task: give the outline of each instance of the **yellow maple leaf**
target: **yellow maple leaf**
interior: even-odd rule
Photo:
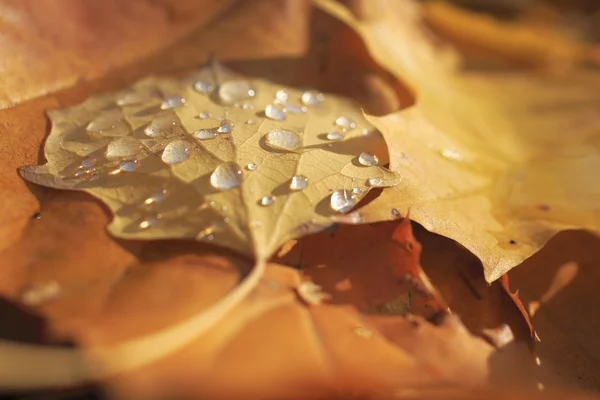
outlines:
[[[358,211],[339,219],[345,221],[367,222],[389,218],[389,210],[393,207],[405,213],[410,207],[410,217],[430,230],[458,241],[481,259],[487,281],[493,281],[537,251],[557,232],[565,229],[582,228],[600,232],[600,180],[596,175],[600,169],[600,119],[597,112],[600,104],[600,74],[580,70],[560,75],[545,75],[530,73],[503,73],[468,74],[458,71],[456,54],[433,47],[419,26],[420,16],[414,3],[405,1],[375,1],[370,17],[360,20],[339,3],[323,0],[316,3],[351,26],[361,35],[374,59],[409,85],[415,91],[415,106],[385,116],[368,118],[385,136],[390,152],[390,168],[404,175],[402,184],[383,191],[381,196]],[[390,37],[403,38],[397,41],[389,41]]]

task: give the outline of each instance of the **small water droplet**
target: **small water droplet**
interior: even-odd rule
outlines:
[[[356,327],[354,330],[354,334],[364,339],[369,339],[373,336],[373,332],[370,330],[364,327]]]
[[[145,134],[150,137],[157,137],[162,136],[168,133],[172,129],[177,126],[179,121],[176,116],[172,115],[168,115],[154,119],[144,130]]]
[[[87,173],[86,169],[78,169],[74,174],[75,177],[80,177],[86,174]]]
[[[104,135],[105,136],[123,136],[129,133],[130,129],[129,124],[126,122],[121,114],[112,113],[108,113],[99,116],[90,122],[86,127],[87,131]]]
[[[198,117],[201,119],[207,119],[211,118],[211,114],[207,112],[201,112]]]
[[[140,229],[146,229],[157,226],[159,222],[160,217],[160,213],[159,215],[145,219],[138,224],[140,225],[138,225]]]
[[[329,132],[328,132],[326,137],[327,137],[328,140],[336,141],[340,141],[344,139],[344,137],[341,133],[333,131]]]
[[[129,160],[127,161],[121,161],[119,165],[120,170],[131,172],[135,171],[139,166],[140,164],[139,160]]]
[[[143,147],[140,141],[132,137],[122,137],[112,141],[107,146],[105,154],[107,158],[132,157],[140,153]]]
[[[254,108],[254,104],[251,102],[244,102],[241,107],[242,107],[243,110],[253,110]]]
[[[286,104],[283,104],[284,111],[295,114],[304,113],[308,111],[308,108],[305,106],[301,106],[293,104],[288,103],[284,103]]]
[[[227,118],[224,116],[219,116],[221,117],[217,117],[216,120],[219,121],[223,121]]]
[[[227,162],[222,164],[218,165],[211,175],[210,180],[211,185],[217,189],[221,190],[225,190],[237,187],[241,184],[241,174],[242,172],[240,168],[236,163],[232,162]]]
[[[226,119],[222,121],[221,122],[221,123],[217,130],[220,133],[229,133],[233,132],[234,128],[234,123],[231,121],[227,119]]]
[[[173,96],[169,96],[162,101],[160,108],[164,110],[169,109],[171,109],[183,106],[186,102],[184,98],[179,95],[171,95]]]
[[[249,163],[248,165],[247,163],[246,169],[249,171],[255,171],[257,168],[258,167],[257,164],[253,163]]]
[[[392,216],[394,216],[396,218],[400,217],[400,213],[398,209],[394,208],[392,208],[391,212]]]
[[[169,143],[165,148],[163,152],[161,157],[164,163],[171,165],[175,165],[185,161],[189,158],[191,150],[190,143],[184,140],[174,140]]]
[[[39,284],[29,287],[22,292],[21,296],[21,300],[25,305],[30,306],[36,306],[48,301],[53,300],[59,297],[62,291],[61,287],[58,283],[54,281],[50,281],[42,284]]]
[[[236,80],[232,81],[226,82],[219,86],[218,95],[221,102],[225,104],[230,105],[243,101],[249,98],[254,97],[256,92],[252,85],[249,81],[241,80]]]
[[[260,204],[263,206],[270,206],[274,204],[275,200],[276,199],[272,196],[263,196],[260,200]]]
[[[300,175],[295,175],[292,179],[290,185],[290,189],[296,191],[305,190],[308,186],[308,179],[306,176]]]
[[[297,286],[296,290],[299,296],[302,300],[308,304],[313,306],[321,304],[325,300],[331,299],[331,295],[323,291],[322,287],[312,282],[308,281],[303,281]]]
[[[324,100],[324,95],[320,92],[313,90],[309,90],[304,92],[301,98],[302,103],[306,105],[307,106],[317,106],[321,104]]]
[[[208,140],[213,139],[218,136],[218,133],[213,129],[202,129],[195,131],[193,135],[194,137],[200,140]]]
[[[358,224],[362,222],[363,220],[363,218],[360,212],[358,211],[356,211],[349,214],[348,214],[350,218],[350,222],[354,224]]]
[[[82,160],[81,165],[85,168],[89,168],[93,167],[96,163],[96,159],[93,157],[87,157]]]
[[[228,217],[223,219],[224,220],[216,221],[207,227],[200,231],[196,237],[196,240],[209,240],[209,241],[214,239],[214,233],[221,232],[225,230],[229,221]]]
[[[382,185],[383,184],[383,180],[380,178],[371,178],[367,180],[366,184],[370,187],[378,187]]]
[[[286,89],[281,89],[277,91],[275,95],[275,101],[279,103],[284,103],[288,100],[289,96],[288,91],[287,93]]]
[[[168,193],[167,189],[163,189],[151,195],[147,198],[145,199],[144,204],[149,205],[161,202],[165,199]]]
[[[371,153],[366,152],[362,152],[358,158],[359,163],[364,166],[377,166],[379,162],[378,157],[375,155]]]
[[[358,187],[354,187],[352,190],[353,193],[357,195],[358,195],[362,194],[362,190]]]
[[[100,175],[96,172],[92,172],[90,176],[90,180],[95,181],[93,180],[98,180],[100,177]]]
[[[150,98],[149,96],[137,93],[129,93],[124,95],[119,99],[116,102],[117,105],[122,107],[127,106],[140,104],[149,100]]]
[[[372,132],[372,130],[368,128],[364,128],[362,131],[362,135],[370,135]]]
[[[33,216],[34,219],[38,220],[42,218],[41,214],[40,212],[36,212]]]
[[[214,89],[214,85],[207,81],[199,80],[200,81],[196,81],[193,85],[193,89],[198,92],[204,94],[211,93]]]
[[[349,212],[359,201],[358,197],[348,190],[343,190],[337,190],[331,194],[330,203],[332,209],[341,213]]]
[[[255,125],[256,123],[257,122],[253,119],[248,119],[245,123],[248,125]]]
[[[349,118],[345,116],[341,116],[336,119],[335,124],[336,125],[342,128],[344,131],[354,129],[356,126],[355,122]]]
[[[301,148],[301,140],[299,136],[295,133],[291,131],[283,129],[274,129],[269,132],[266,136],[266,143],[270,146],[277,149],[292,151]]]
[[[286,116],[284,111],[282,107],[278,105],[274,104],[268,104],[265,109],[265,113],[266,117],[273,120],[277,120],[281,121],[286,119]]]
[[[447,149],[446,149],[442,151],[442,156],[448,159],[453,160],[460,161],[462,157],[461,156],[459,153],[453,150]]]

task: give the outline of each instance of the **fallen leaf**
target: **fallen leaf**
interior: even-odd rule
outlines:
[[[544,75],[529,73],[498,73],[466,74],[456,70],[456,55],[433,47],[418,26],[421,17],[410,2],[378,1],[367,18],[360,20],[340,4],[324,0],[316,3],[346,22],[360,33],[375,60],[413,88],[416,98],[415,106],[381,117],[368,118],[385,136],[390,153],[390,168],[402,174],[403,180],[398,186],[383,191],[380,196],[353,215],[340,218],[342,222],[365,222],[389,219],[390,209],[395,208],[404,213],[410,208],[411,217],[429,230],[456,240],[482,260],[487,282],[494,281],[538,250],[558,231],[573,228],[600,230],[600,183],[594,173],[600,169],[600,125],[596,110],[600,100],[600,76],[592,71],[579,70],[561,75]],[[384,38],[391,36],[404,38],[402,47]]]

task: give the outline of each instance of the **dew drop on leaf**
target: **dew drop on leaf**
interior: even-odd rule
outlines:
[[[214,86],[209,82],[207,81],[199,80],[194,83],[193,88],[196,91],[200,93],[205,94],[212,92],[214,90]]]
[[[266,117],[270,119],[275,120],[281,121],[286,119],[286,116],[284,111],[282,107],[278,105],[274,104],[268,104],[265,109],[265,113]]]
[[[345,116],[341,116],[336,119],[335,124],[336,125],[344,130],[350,130],[355,128],[356,126],[355,122],[349,118]]]
[[[163,135],[169,132],[169,130],[178,125],[178,118],[172,115],[168,115],[154,119],[144,130],[145,134],[150,137],[158,137]]]
[[[237,163],[231,162],[226,162],[217,166],[211,175],[210,180],[211,185],[215,188],[221,190],[225,190],[237,187],[241,184],[241,174],[242,172],[240,168]]]
[[[332,209],[341,213],[349,212],[359,201],[358,197],[354,195],[351,191],[343,189],[345,190],[337,190],[331,194],[330,203]]]
[[[93,167],[96,163],[97,160],[93,157],[87,157],[82,160],[81,165],[85,168],[89,168]]]
[[[201,119],[207,119],[211,118],[211,114],[207,112],[202,112],[197,116]]]
[[[313,90],[309,90],[304,92],[301,98],[302,103],[307,106],[316,106],[321,104],[324,100],[324,95],[320,92]]]
[[[121,107],[133,105],[137,105],[145,102],[149,100],[151,98],[150,97],[142,94],[136,93],[129,93],[124,95],[116,101],[116,104]]]
[[[130,129],[129,125],[120,114],[108,113],[99,116],[90,122],[86,127],[87,131],[100,134],[106,136],[123,136],[129,133]]]
[[[372,187],[377,187],[381,186],[383,182],[381,178],[371,178],[367,180],[367,186]]]
[[[159,221],[159,217],[157,216],[155,217],[151,217],[147,218],[140,222],[138,226],[139,226],[140,229],[146,229],[157,226]]]
[[[255,125],[256,123],[257,122],[253,119],[248,119],[245,123],[248,125]]]
[[[233,132],[234,128],[234,123],[231,121],[227,119],[226,119],[222,121],[221,122],[221,123],[217,130],[220,133],[229,133]]]
[[[233,81],[229,81],[224,83],[219,86],[218,93],[219,100],[223,103],[228,105],[232,105],[248,99],[255,96],[256,92],[253,86],[249,81],[241,80],[235,80]]]
[[[171,165],[175,165],[185,161],[189,158],[191,150],[190,143],[184,140],[174,140],[169,143],[165,148],[163,152],[161,157],[164,163]]]
[[[186,100],[182,97],[178,95],[173,95],[164,99],[161,104],[160,108],[164,110],[169,109],[177,108],[182,106],[185,104]]]
[[[288,92],[284,89],[281,89],[277,91],[275,95],[275,101],[279,103],[284,103],[288,100],[289,96]]]
[[[354,187],[352,190],[353,194],[357,195],[361,195],[362,194],[362,190],[358,187]]]
[[[168,193],[167,189],[163,189],[154,193],[144,200],[144,204],[149,205],[162,202],[166,197]]]
[[[193,134],[194,137],[200,140],[208,140],[213,139],[218,136],[218,133],[213,129],[202,129],[195,131]]]
[[[361,165],[370,167],[373,166],[377,166],[379,162],[378,157],[372,154],[373,153],[364,152],[359,155],[358,160]]]
[[[246,169],[249,171],[255,171],[257,168],[257,164],[253,163],[249,163],[248,165],[247,163]]]
[[[266,134],[266,143],[271,147],[276,149],[292,151],[297,150],[301,148],[301,140],[299,136],[295,133],[289,130],[281,129],[275,129]]]
[[[340,141],[344,139],[344,137],[341,133],[333,131],[329,132],[328,132],[326,137],[327,137],[328,140],[336,141]]]
[[[121,161],[119,165],[120,170],[122,170],[128,172],[132,172],[136,170],[139,166],[140,164],[139,160],[128,160],[126,161]]]
[[[267,206],[273,205],[275,201],[275,198],[272,196],[265,196],[260,199],[260,203],[261,205],[266,207]]]
[[[297,114],[307,112],[307,110],[308,110],[306,106],[301,106],[293,104],[287,103],[286,102],[283,106],[285,111],[290,113]]]
[[[132,157],[140,153],[143,147],[140,141],[132,137],[122,137],[114,140],[109,143],[106,149],[106,157],[109,158]]]
[[[305,190],[308,186],[308,179],[306,176],[300,175],[295,175],[291,180],[290,185],[290,189],[296,191]]]
[[[34,285],[27,288],[22,292],[21,296],[21,300],[25,305],[30,306],[34,306],[39,305],[45,302],[56,299],[60,296],[62,292],[62,288],[56,281],[52,281],[41,284]]]

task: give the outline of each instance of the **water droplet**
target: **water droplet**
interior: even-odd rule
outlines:
[[[241,80],[234,80],[221,84],[218,91],[218,95],[221,102],[228,105],[231,105],[235,103],[238,103],[247,99],[255,96],[255,90],[252,85],[249,81]]]
[[[146,229],[157,226],[160,218],[161,216],[159,213],[158,215],[154,217],[150,217],[142,221],[138,225],[140,229]]]
[[[55,299],[59,297],[62,291],[61,287],[58,283],[54,281],[50,281],[42,284],[38,284],[30,287],[24,290],[21,295],[21,300],[25,305],[30,306],[35,306],[48,301]]]
[[[349,214],[348,214],[350,218],[350,222],[354,224],[358,224],[362,222],[363,220],[363,218],[360,212],[358,211],[356,211]]]
[[[366,184],[370,187],[378,187],[382,185],[383,184],[383,180],[380,178],[371,178],[367,180]]]
[[[330,203],[332,209],[341,213],[349,212],[359,201],[358,197],[348,190],[343,190],[337,190],[331,194]]]
[[[234,123],[231,121],[226,119],[222,121],[218,129],[216,130],[220,133],[229,133],[233,132],[234,128]]]
[[[95,172],[91,173],[91,174],[89,179],[93,181],[99,179],[100,177],[100,175],[98,173]]]
[[[335,124],[336,125],[342,128],[344,131],[354,129],[356,126],[355,122],[349,118],[345,116],[341,116],[336,119]]]
[[[317,106],[321,104],[324,100],[324,95],[320,92],[313,90],[309,90],[304,92],[301,98],[302,103],[306,105],[307,106]]]
[[[265,109],[265,113],[266,117],[273,120],[277,120],[281,121],[286,119],[286,116],[284,111],[282,107],[278,105],[272,104],[268,104]]]
[[[196,240],[210,240],[208,241],[214,240],[214,233],[223,232],[227,226],[228,221],[229,222],[228,218],[224,218],[223,220],[217,221],[200,231],[196,237]]]
[[[358,187],[354,187],[352,190],[353,193],[357,195],[358,195],[362,194],[362,190]]]
[[[199,118],[202,119],[207,119],[211,118],[211,114],[207,112],[202,112],[199,114]]]
[[[172,115],[168,115],[154,119],[144,130],[145,134],[150,137],[158,137],[167,134],[172,129],[177,126],[179,121],[176,116]]]
[[[242,107],[243,110],[253,110],[254,108],[254,104],[251,102],[244,102],[241,107]]]
[[[215,119],[218,121],[223,121],[227,118],[225,116],[221,116]]]
[[[120,170],[131,172],[135,171],[139,166],[140,164],[139,160],[129,160],[127,161],[121,161],[119,165]]]
[[[145,199],[144,204],[149,205],[156,203],[162,202],[165,198],[169,192],[165,189],[163,189],[151,195],[147,198]]]
[[[300,175],[295,175],[292,179],[290,185],[290,189],[296,191],[305,190],[308,186],[308,179],[306,176]]]
[[[296,290],[300,298],[305,302],[310,305],[317,305],[321,304],[325,300],[331,299],[331,295],[323,291],[322,287],[312,282],[308,281],[304,281],[299,284]]]
[[[245,123],[248,125],[252,125],[256,124],[256,121],[253,119],[248,119]]]
[[[287,103],[285,103],[284,105],[283,103],[284,111],[295,114],[303,113],[308,111],[307,107],[305,106],[301,106],[293,104]]]
[[[362,152],[364,153],[361,153],[358,159],[359,163],[364,166],[374,166],[378,165],[379,161],[377,156],[371,153],[366,152]]]
[[[124,95],[119,99],[116,102],[117,105],[122,107],[125,106],[135,105],[140,104],[149,100],[150,98],[149,96],[137,93],[129,93]]]
[[[169,109],[171,109],[183,106],[185,104],[186,100],[182,97],[178,95],[171,95],[173,96],[169,96],[162,101],[160,108],[164,110]]]
[[[263,206],[270,206],[274,204],[275,200],[276,199],[272,196],[265,196],[260,199],[260,204]]]
[[[373,332],[370,330],[364,327],[356,327],[354,330],[354,334],[364,339],[369,339],[373,336]]]
[[[81,165],[85,168],[89,168],[93,167],[96,163],[96,159],[93,157],[87,157],[82,160]]]
[[[247,163],[246,169],[249,171],[255,171],[257,168],[258,167],[257,164],[253,163],[249,163],[248,165]]]
[[[74,175],[76,177],[80,177],[86,174],[88,172],[84,169],[80,169],[76,171]]]
[[[292,151],[301,148],[301,140],[299,136],[295,133],[291,131],[283,129],[274,129],[269,132],[266,136],[266,143],[270,146],[277,149]]]
[[[327,137],[328,140],[336,141],[340,141],[344,139],[344,137],[341,133],[333,131],[329,132],[328,132],[326,137]]]
[[[372,130],[368,128],[364,128],[362,131],[362,135],[370,135],[372,132]]]
[[[446,149],[442,151],[442,156],[448,159],[453,160],[459,161],[462,158],[460,154],[454,150]]]
[[[196,91],[204,94],[212,92],[214,89],[214,85],[207,81],[205,81],[199,80],[194,83],[193,88]]]
[[[129,124],[126,122],[121,114],[113,113],[107,113],[109,114],[100,115],[89,123],[86,128],[90,132],[101,134],[107,136],[123,136],[129,133],[130,129]]]
[[[210,180],[211,185],[217,189],[221,190],[225,190],[237,187],[241,184],[241,174],[242,172],[240,168],[236,163],[232,162],[227,162],[222,164],[218,165],[211,175]]]
[[[218,134],[215,130],[211,129],[202,129],[195,131],[193,134],[194,137],[200,140],[205,140],[214,139]]]
[[[398,209],[394,208],[392,208],[391,212],[392,216],[394,216],[396,218],[400,217],[400,213]]]
[[[164,150],[162,154],[162,158],[163,162],[169,165],[175,165],[185,161],[189,158],[191,150],[190,143],[184,140],[174,140],[167,145]]]
[[[275,101],[279,103],[284,103],[288,100],[289,96],[288,92],[284,89],[281,89],[277,91],[275,95]]]
[[[140,141],[132,137],[124,137],[111,141],[108,145],[105,154],[109,158],[132,157],[140,153],[143,147]]]

